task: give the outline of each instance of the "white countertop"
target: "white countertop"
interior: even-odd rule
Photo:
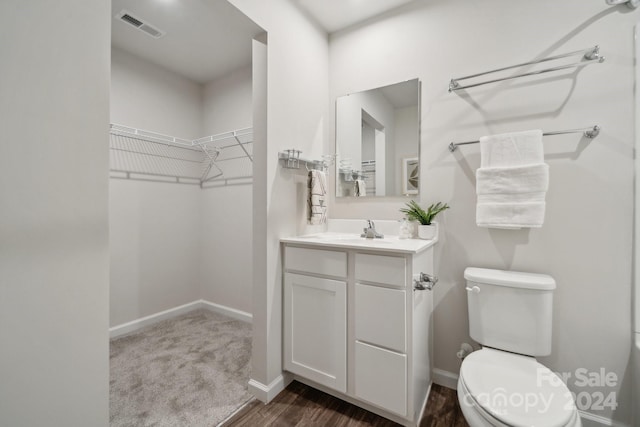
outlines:
[[[380,239],[369,239],[363,238],[358,234],[328,232],[279,239],[283,243],[319,247],[350,249],[364,249],[369,250],[402,253],[409,253],[416,254],[434,245],[438,239],[428,240],[424,240],[415,238],[411,239],[399,239],[397,235],[390,235]]]

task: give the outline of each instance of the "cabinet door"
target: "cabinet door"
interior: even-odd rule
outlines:
[[[346,282],[291,273],[286,273],[284,287],[284,366],[286,370],[342,392],[346,392]]]
[[[356,397],[402,416],[407,416],[407,356],[405,355],[356,341],[355,346],[355,393]]]

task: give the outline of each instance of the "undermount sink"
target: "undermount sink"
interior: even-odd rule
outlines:
[[[344,243],[348,243],[377,244],[389,244],[391,240],[397,240],[393,238],[382,238],[368,239],[356,234],[342,233],[338,233],[326,232],[322,233],[300,236],[297,238],[303,239],[318,240],[330,242],[333,241]]]
[[[357,234],[344,233],[322,232],[324,233],[311,234],[307,235],[299,236],[299,238],[311,239],[330,240],[337,240],[354,239],[359,236],[355,235]]]
[[[389,239],[385,240],[384,238],[368,239],[360,237],[356,238],[349,238],[339,239],[341,242],[346,243],[360,243],[369,245],[382,244],[390,244],[391,242]]]

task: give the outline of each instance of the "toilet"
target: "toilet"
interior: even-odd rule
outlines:
[[[484,347],[480,350],[473,352],[463,360],[457,385],[458,397],[463,414],[471,427],[497,426],[558,427],[581,427],[581,422],[573,396],[559,376],[537,361],[534,357],[550,355],[551,349],[553,292],[556,286],[554,279],[547,275],[477,268],[466,268],[464,275],[467,285],[470,336]]]

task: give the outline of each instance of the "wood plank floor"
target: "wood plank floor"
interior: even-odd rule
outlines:
[[[222,427],[295,427],[362,427],[367,426],[394,427],[398,424],[351,404],[295,381],[266,406],[258,401],[253,401],[231,419],[224,423]],[[468,427],[460,409],[458,403],[456,391],[437,385],[433,383],[424,417],[420,422],[419,427]]]

